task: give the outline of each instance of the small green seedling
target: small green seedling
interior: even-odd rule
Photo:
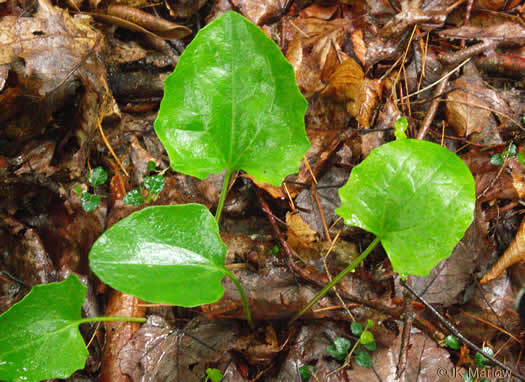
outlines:
[[[140,205],[144,203],[148,204],[152,201],[154,201],[164,188],[165,183],[165,179],[163,175],[166,170],[164,170],[157,174],[144,177],[143,186],[132,190],[126,193],[123,199],[123,202],[128,205]],[[148,171],[151,173],[156,170],[156,166],[154,161],[150,161],[148,164]],[[148,195],[145,201],[142,195],[142,191],[143,189],[147,190]]]
[[[101,201],[101,197],[93,193],[88,192],[84,192],[80,186],[75,187],[75,192],[81,199],[81,207],[87,212],[91,212],[95,210],[99,205]],[[100,165],[89,172],[88,181],[91,185],[94,188],[105,183],[108,177],[107,173]]]
[[[358,366],[369,368],[373,366],[373,362],[371,357],[367,350],[372,351],[376,350],[376,344],[372,333],[368,329],[373,328],[373,322],[368,319],[366,328],[361,324],[357,322],[352,322],[351,327],[352,334],[360,338],[355,343],[353,347],[351,347],[351,341],[345,338],[338,337],[334,339],[333,344],[326,347],[326,350],[329,355],[334,358],[341,361],[348,360],[354,355],[354,360]]]
[[[351,347],[351,341],[345,338],[341,337],[337,337],[333,339],[333,344],[326,347],[326,351],[331,357],[341,361],[345,360]]]
[[[221,372],[221,371],[215,368],[209,368],[207,369],[206,370],[206,377],[204,381],[206,382],[210,381],[211,382],[221,382],[224,377],[224,376]]]
[[[304,365],[299,368],[299,374],[302,380],[303,381],[307,381],[312,377],[312,373],[315,372],[315,367],[311,365]]]
[[[511,158],[517,155],[517,147],[513,144],[512,143],[500,154],[496,154],[492,155],[490,161],[493,165],[498,166],[503,165],[505,161],[505,159],[510,158]],[[521,164],[520,155],[521,153],[521,159],[523,160],[524,159],[524,155],[520,152],[518,155],[518,160]]]
[[[477,352],[475,356],[475,360],[474,361],[476,366],[483,368],[488,368],[491,367],[485,363],[489,360],[488,359],[485,355],[492,356],[494,356],[494,352],[490,347],[486,346],[484,346],[481,350],[483,351],[481,352]]]
[[[453,249],[473,220],[475,201],[475,186],[473,177],[465,163],[453,153],[445,148],[430,142],[405,138],[401,136],[396,140],[374,149],[367,158],[354,168],[348,181],[339,191],[341,206],[336,210],[337,214],[344,218],[345,224],[356,226],[375,234],[376,238],[355,261],[337,275],[293,318],[292,322],[304,314],[336,284],[347,274],[356,268],[380,242],[388,255],[394,270],[404,279],[410,274],[425,277],[441,261],[449,257]]]
[[[406,131],[408,127],[408,122],[406,118],[407,117],[400,117],[395,123],[395,135],[396,139],[400,139],[407,138],[406,133]]]
[[[461,345],[461,344],[458,338],[452,334],[448,336],[444,339],[445,345],[454,350],[459,350]]]

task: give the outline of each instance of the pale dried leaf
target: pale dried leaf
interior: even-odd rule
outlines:
[[[513,241],[509,246],[503,255],[498,261],[485,275],[480,282],[480,284],[485,284],[501,276],[506,269],[520,261],[525,261],[525,219],[523,219],[519,229]]]

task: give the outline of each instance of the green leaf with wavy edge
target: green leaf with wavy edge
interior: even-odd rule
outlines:
[[[202,29],[182,54],[174,72],[166,79],[164,95],[155,125],[155,130],[169,155],[171,166],[174,170],[200,178],[225,170],[245,170],[259,181],[280,185],[283,178],[291,173],[297,172],[299,163],[309,146],[304,127],[304,118],[307,102],[298,90],[293,69],[283,56],[277,45],[256,26],[239,14],[229,11]]]
[[[39,381],[52,378],[67,378],[75,371],[84,367],[88,352],[78,328],[81,321],[81,308],[85,298],[86,288],[76,275],[70,275],[67,279],[61,282],[39,285],[35,286],[25,297],[0,316],[0,381]]]
[[[107,181],[108,175],[106,171],[103,167],[99,166],[91,170],[89,175],[88,180],[91,185],[95,187],[103,184]]]
[[[97,209],[101,201],[100,197],[87,192],[84,192],[81,197],[81,207],[87,212],[91,212]]]
[[[129,191],[124,195],[123,202],[128,205],[134,205],[134,206],[143,204],[145,202],[139,189],[134,189],[130,191]]]
[[[150,192],[151,193],[156,194],[160,194],[160,193],[163,189],[165,184],[165,180],[164,176],[160,175],[155,175],[151,176],[148,176],[144,178],[144,188]]]
[[[340,189],[341,207],[335,212],[344,218],[346,224],[360,227],[378,236],[391,261],[394,270],[404,276],[411,274],[425,277],[437,263],[450,256],[454,247],[461,238],[472,221],[475,203],[475,187],[472,175],[461,159],[445,148],[431,142],[409,139],[401,139],[381,146],[372,151],[365,160],[353,169],[347,184]]]
[[[224,264],[226,248],[220,237],[217,223],[207,208],[199,203],[182,205],[149,207],[136,212],[119,222],[103,233],[90,250],[90,268],[105,283],[118,290],[138,297],[150,302],[171,304],[186,307],[192,307],[217,301],[224,293],[221,281],[227,272]]]

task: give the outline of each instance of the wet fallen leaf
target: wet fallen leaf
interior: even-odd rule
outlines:
[[[169,11],[171,16],[175,18],[188,18],[192,16],[196,13],[206,4],[206,0],[167,0],[164,2]]]
[[[298,85],[304,96],[308,97],[324,89],[325,85],[335,66],[339,64],[338,58],[345,33],[351,27],[351,23],[344,19],[337,19],[329,21],[313,18],[292,18],[284,17],[282,39],[288,42],[286,56],[294,68]]]
[[[126,346],[133,335],[140,327],[141,323],[121,322],[106,322],[104,325],[106,332],[106,339],[104,347],[101,374],[100,372],[99,381],[104,382],[127,382],[130,380],[128,376],[122,373],[120,364],[119,353],[124,346]],[[137,317],[144,317],[146,308],[144,306],[142,301],[133,296],[130,296],[118,291],[112,291],[105,313],[106,316]]]
[[[242,14],[252,21],[255,25],[261,25],[266,23],[280,14],[282,7],[283,2],[279,0],[232,0],[231,2],[233,6],[238,8]]]

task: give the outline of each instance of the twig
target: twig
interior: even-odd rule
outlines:
[[[403,319],[403,327],[400,346],[398,362],[396,369],[396,379],[400,379],[406,369],[407,362],[408,358],[408,352],[410,348],[410,336],[415,314],[414,315],[413,303],[413,299],[412,295],[405,290],[403,294],[403,310],[404,314]]]
[[[417,136],[417,139],[421,140],[425,138],[427,131],[428,131],[437,111],[440,100],[434,99],[431,104],[426,114],[420,130]],[[438,95],[444,92],[448,84],[448,77],[444,76],[434,91],[434,95]]]
[[[430,304],[426,300],[421,297],[409,286],[401,279],[401,285],[410,291],[415,297],[418,300],[428,309],[434,314],[441,323],[444,326],[455,336],[472,349],[482,354],[496,365],[505,370],[509,372],[516,378],[522,381],[525,381],[525,377],[516,372],[506,365],[500,361],[493,357],[483,352],[482,349],[468,339],[464,336],[447,320]]]

